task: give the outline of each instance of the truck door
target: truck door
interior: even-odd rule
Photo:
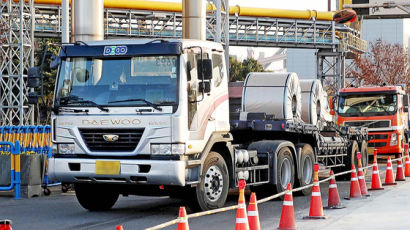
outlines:
[[[187,70],[188,110],[188,125],[190,133],[190,140],[203,140],[207,139],[210,134],[215,130],[215,120],[211,116],[214,109],[214,104],[213,102],[214,98],[212,92],[208,93],[202,93],[202,90],[200,90],[200,84],[202,81],[198,74],[198,62],[201,58],[201,48],[191,48],[186,51],[187,55]],[[209,53],[202,49],[202,59],[209,59]]]

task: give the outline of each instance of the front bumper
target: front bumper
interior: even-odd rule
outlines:
[[[403,152],[403,148],[401,146],[402,142],[401,144],[402,137],[401,133],[397,132],[369,132],[369,138],[374,138],[368,142],[368,151],[370,155],[374,155],[373,154],[374,149],[377,149],[378,154],[394,154],[401,153]],[[397,144],[393,145],[390,145],[391,141],[391,134],[396,133],[397,137]]]
[[[98,175],[95,173],[97,160],[93,159],[61,158],[51,158],[49,161],[49,176],[52,181],[60,181],[65,183],[84,182],[115,183],[138,184],[169,185],[185,186],[186,162],[184,161],[152,160],[115,160],[103,159],[109,161],[120,161],[120,173],[117,175]]]

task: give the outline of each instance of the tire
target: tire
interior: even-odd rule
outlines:
[[[285,191],[288,183],[291,183],[293,188],[295,176],[295,172],[294,161],[292,154],[289,148],[285,147],[281,149],[280,150],[277,156],[277,165],[275,174],[276,178],[276,192],[279,193]]]
[[[302,148],[301,155],[300,164],[300,168],[301,178],[298,178],[296,182],[296,186],[298,187],[302,187],[313,183],[313,179],[314,173],[313,166],[315,162],[314,152],[312,147],[308,144],[302,144],[299,146],[297,146]],[[310,195],[312,190],[312,187],[301,190],[297,193],[304,195]]]
[[[206,158],[203,167],[200,182],[194,191],[195,192],[194,201],[190,204],[191,208],[195,211],[200,210],[209,210],[223,207],[226,201],[228,193],[229,187],[229,175],[227,166],[223,157],[219,153],[215,152],[210,152]]]
[[[111,189],[107,185],[93,184],[84,184],[78,183],[74,184],[74,188],[76,195],[77,199],[82,207],[90,211],[105,211],[110,209],[115,204],[119,197],[119,193]]]
[[[368,168],[366,168],[369,164],[369,158],[367,146],[367,142],[362,140],[361,145],[360,151],[362,155],[362,163],[363,171],[364,175],[366,175],[368,170]]]
[[[344,164],[346,165],[335,172],[341,172],[351,170],[352,164],[354,164],[357,170],[357,168],[358,164],[356,156],[356,153],[359,152],[359,146],[357,142],[355,140],[351,142],[351,144],[347,150],[347,154],[345,158],[344,159]],[[344,180],[349,180],[351,175],[350,173],[342,175],[339,177]]]

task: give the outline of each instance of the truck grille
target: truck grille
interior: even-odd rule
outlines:
[[[356,127],[361,126],[371,128],[385,128],[390,127],[390,121],[386,120],[382,121],[373,121],[369,120],[371,121],[348,121],[344,122],[344,125],[347,126],[352,126]]]
[[[388,135],[386,134],[369,134],[369,139],[371,140],[384,139],[388,139]]]
[[[386,146],[386,142],[371,142],[373,143],[368,143],[368,147],[382,147]]]
[[[85,128],[79,130],[82,136],[85,143],[91,152],[92,151],[106,152],[110,151],[127,152],[134,151],[139,142],[144,131],[144,129],[83,129]],[[108,135],[106,134],[118,135],[118,140],[113,142],[109,142],[104,140],[103,135]]]

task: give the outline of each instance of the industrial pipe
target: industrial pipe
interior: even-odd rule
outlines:
[[[333,16],[334,12],[321,12],[314,10],[296,10],[274,9],[246,7],[237,6],[230,6],[229,14],[234,15],[243,16],[264,17],[283,18],[302,19],[309,20],[314,18],[317,20],[324,20],[329,21],[333,20]],[[157,11],[178,12],[182,12],[182,4],[180,3],[169,2],[151,1],[139,0],[104,0],[104,8],[116,8],[125,9],[142,10]],[[61,5],[61,0],[34,0],[35,5],[36,4]],[[215,10],[216,8],[213,4],[207,4],[207,10]]]

